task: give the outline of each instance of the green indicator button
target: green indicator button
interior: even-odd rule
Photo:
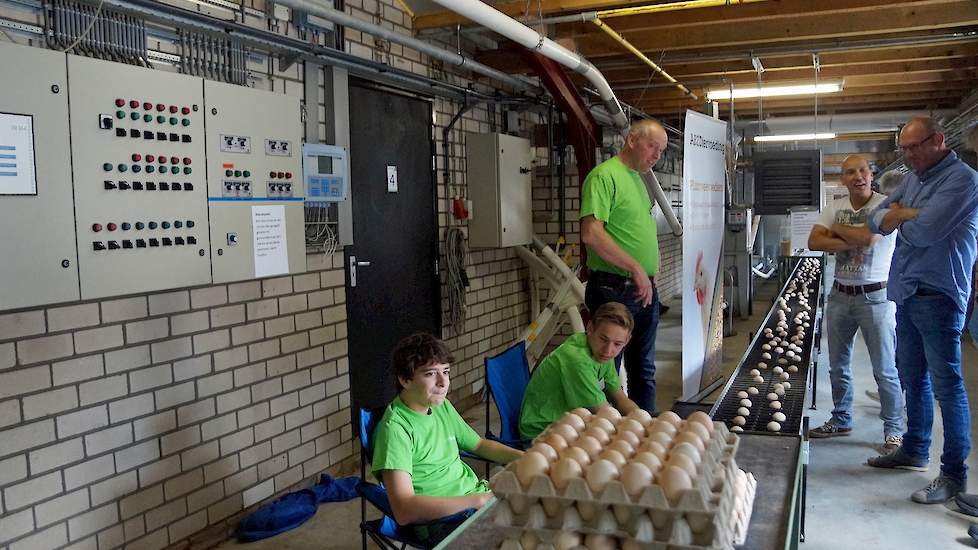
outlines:
[[[125,117],[125,112],[121,110],[117,110],[115,114],[116,118],[119,119],[124,119]]]
[[[187,166],[183,168],[183,173],[187,175],[191,174],[192,170],[192,168],[188,166]]]
[[[117,169],[121,172],[126,172],[129,170],[128,169],[127,165],[123,164],[119,164],[117,167]]]
[[[133,112],[130,114],[130,118],[135,121],[135,120],[139,120],[140,117],[139,113],[135,112]]]
[[[103,166],[103,170],[107,172],[108,172],[112,171],[113,167],[114,166],[110,163],[104,163]]]
[[[242,174],[240,170],[235,170],[234,172],[234,176],[237,177],[241,177]]]
[[[190,125],[190,119],[183,118],[181,122],[182,124],[182,126],[187,127]]]
[[[143,115],[143,120],[148,123],[152,121],[152,115],[148,114],[144,114],[146,115]]]
[[[151,165],[147,165],[146,168],[146,172],[149,173],[154,173],[155,171],[155,166]]]
[[[138,173],[141,172],[141,166],[139,165],[132,165],[132,170],[134,173]]]
[[[174,174],[178,174],[179,172],[179,167],[175,166],[172,166],[170,169],[171,173]]]
[[[156,229],[158,226],[159,225],[155,222],[151,221],[148,225],[149,229]]]
[[[250,177],[251,177],[251,172],[247,170],[244,170],[243,172],[243,176],[247,178]]]
[[[161,124],[165,122],[166,119],[167,118],[161,115],[158,115],[156,118],[157,122]]]
[[[229,169],[226,169],[225,172],[225,176],[227,177],[231,177],[233,173],[233,171]]]
[[[145,225],[143,222],[137,222],[135,225],[135,226],[137,230],[141,230],[144,229]]]
[[[176,117],[172,117],[168,120],[171,125],[175,125],[178,123],[178,119]]]

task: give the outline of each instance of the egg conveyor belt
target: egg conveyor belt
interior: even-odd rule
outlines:
[[[732,374],[711,412],[711,418],[723,422],[733,431],[799,435],[807,391],[809,371],[815,359],[815,344],[817,339],[822,277],[820,260],[816,258],[803,258],[796,265],[742,359],[738,367]]]

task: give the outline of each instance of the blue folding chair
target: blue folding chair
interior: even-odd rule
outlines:
[[[520,450],[527,448],[531,441],[522,438],[519,431],[519,419],[521,404],[530,378],[525,341],[520,341],[496,356],[485,358],[485,378],[489,396],[496,405],[501,423],[499,436],[492,432],[490,421],[490,399],[486,399],[486,438]]]
[[[376,484],[361,480],[356,487],[356,491],[361,497],[361,525],[362,549],[367,550],[367,539],[368,535],[383,550],[402,550],[408,546],[419,548],[426,550],[434,547],[437,543],[419,539],[415,533],[415,529],[407,528],[396,523],[386,490],[382,484]],[[382,418],[386,407],[374,409],[359,409],[359,416],[361,452],[361,479],[366,480],[367,466],[372,459],[374,429]],[[417,527],[421,526],[433,528],[461,523],[476,510],[468,509],[441,519],[412,526]],[[366,520],[366,505],[367,501],[381,512],[384,517],[374,520]]]

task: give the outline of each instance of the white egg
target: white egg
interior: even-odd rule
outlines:
[[[749,394],[745,391],[741,390],[742,391],[738,391],[737,394],[738,398],[745,399],[743,398],[748,398]]]
[[[786,416],[783,413],[779,412],[775,412],[772,416],[772,418],[776,421],[780,422],[784,422],[786,420]]]
[[[787,370],[789,373],[797,373],[798,371],[798,367],[794,365],[792,365],[788,367]]]
[[[742,427],[740,426],[732,426],[730,430],[731,432],[735,432],[739,433],[744,431]]]
[[[744,407],[749,408],[752,406],[752,402],[748,399],[741,399],[740,401],[740,405]]]
[[[766,352],[761,355],[763,359],[770,360],[771,358],[771,354]]]
[[[772,369],[773,374],[780,375],[784,370],[782,367],[778,366]]]
[[[621,470],[620,480],[626,492],[633,497],[637,497],[644,489],[652,484],[653,480],[653,472],[644,464],[637,462],[633,462],[625,465]]]
[[[516,474],[520,483],[524,488],[528,488],[533,478],[538,476],[547,474],[549,470],[549,462],[546,456],[538,452],[532,451],[528,451],[517,461],[516,468]]]
[[[783,353],[784,351],[785,350],[781,347],[776,347],[774,351],[779,354]]]
[[[568,457],[560,459],[552,469],[550,475],[553,482],[556,488],[561,490],[565,488],[571,479],[582,477],[584,471],[581,465],[575,459]]]
[[[586,479],[589,486],[596,496],[601,492],[610,481],[618,478],[619,472],[617,466],[608,460],[604,459],[599,459],[588,467],[586,473]]]
[[[779,358],[777,362],[779,366],[780,365],[786,365],[788,362],[788,360],[784,358]]]
[[[748,388],[747,392],[751,395],[757,395],[759,392],[759,390],[755,387],[752,386]]]
[[[782,372],[780,376],[780,379],[783,380],[788,380],[790,377],[789,373],[786,372]]]
[[[784,395],[785,394],[785,390],[783,386],[779,384],[774,387],[774,393],[779,397]]]
[[[778,423],[773,421],[767,424],[767,429],[770,431],[775,432],[780,431],[781,427],[782,426]]]
[[[763,344],[762,347],[763,350],[768,351],[772,349],[770,345],[768,344]]]
[[[739,407],[737,411],[737,414],[745,417],[750,415],[750,411],[748,408],[744,407]]]
[[[764,382],[764,378],[761,376],[756,376],[751,380],[754,382],[760,384]]]
[[[732,420],[733,424],[737,426],[742,426],[746,424],[746,418],[743,416],[735,416]]]
[[[770,401],[774,401],[778,400],[778,396],[776,393],[772,392],[767,394],[766,398]]]
[[[749,371],[749,375],[752,376],[758,376],[760,375],[760,371],[757,369],[752,369]]]
[[[791,383],[786,381],[781,383],[783,387],[787,390],[791,388]]]
[[[780,401],[771,401],[769,407],[770,405],[770,408],[775,410],[779,410],[783,407]]]

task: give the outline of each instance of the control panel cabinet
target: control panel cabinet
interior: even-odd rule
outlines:
[[[506,247],[529,244],[532,238],[531,183],[532,155],[529,140],[504,134],[468,134],[466,142],[467,178],[469,193],[473,208],[473,216],[469,223],[469,246],[474,247]]]
[[[208,182],[213,282],[224,282],[306,271],[300,107],[298,98],[206,80],[204,84]]]
[[[0,87],[0,310],[77,300],[79,296],[76,241],[72,199],[71,159],[68,131],[68,88],[64,54],[36,48],[0,43],[0,74],[4,75]]]
[[[204,149],[203,79],[69,55],[67,66],[71,91],[70,116],[81,295],[87,299],[211,283]]]

